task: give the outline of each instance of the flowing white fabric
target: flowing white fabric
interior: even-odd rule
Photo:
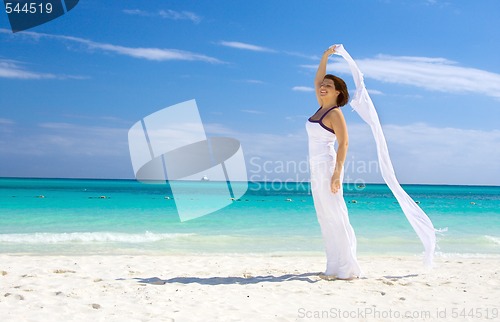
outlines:
[[[364,84],[363,75],[350,55],[344,48],[342,44],[335,46],[335,53],[343,57],[349,65],[353,76],[356,87],[356,92],[350,104],[353,108],[370,127],[372,131],[376,144],[379,164],[382,176],[399,203],[406,217],[414,229],[424,246],[425,250],[424,262],[427,266],[431,266],[436,245],[436,231],[431,221],[425,213],[403,189],[397,180],[390,158],[386,142],[378,116],[377,112]]]

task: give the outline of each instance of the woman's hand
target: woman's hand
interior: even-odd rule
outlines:
[[[331,182],[331,191],[334,195],[336,193],[340,190],[341,182],[340,177],[340,173],[335,173],[332,175]]]
[[[334,45],[330,46],[326,51],[325,49],[324,54],[329,56],[330,55],[334,54],[335,52],[336,45]]]

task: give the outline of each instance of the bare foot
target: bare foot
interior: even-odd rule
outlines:
[[[350,276],[352,277],[344,278],[337,278],[338,280],[342,280],[349,281],[354,280],[360,278],[357,276]]]
[[[323,273],[321,273],[318,275],[321,279],[329,281],[333,281],[337,279],[337,276],[333,275],[327,275]]]

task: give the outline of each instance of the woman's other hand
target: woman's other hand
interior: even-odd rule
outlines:
[[[335,173],[332,175],[331,182],[331,192],[335,194],[336,193],[340,190],[341,181],[340,178],[340,174]]]

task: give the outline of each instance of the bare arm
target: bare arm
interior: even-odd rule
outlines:
[[[344,117],[342,113],[338,108],[328,114],[325,121],[326,125],[330,126],[334,131],[337,139],[338,145],[336,159],[331,180],[331,189],[332,193],[336,193],[340,188],[341,182],[340,178],[346,157],[348,148],[348,135],[347,126]]]
[[[320,106],[322,105],[322,101],[321,101],[319,93],[320,89],[320,85],[322,82],[326,74],[326,70],[328,59],[329,56],[335,52],[333,45],[332,47],[330,47],[324,52],[317,70],[314,83],[315,83],[315,90],[317,99]]]

